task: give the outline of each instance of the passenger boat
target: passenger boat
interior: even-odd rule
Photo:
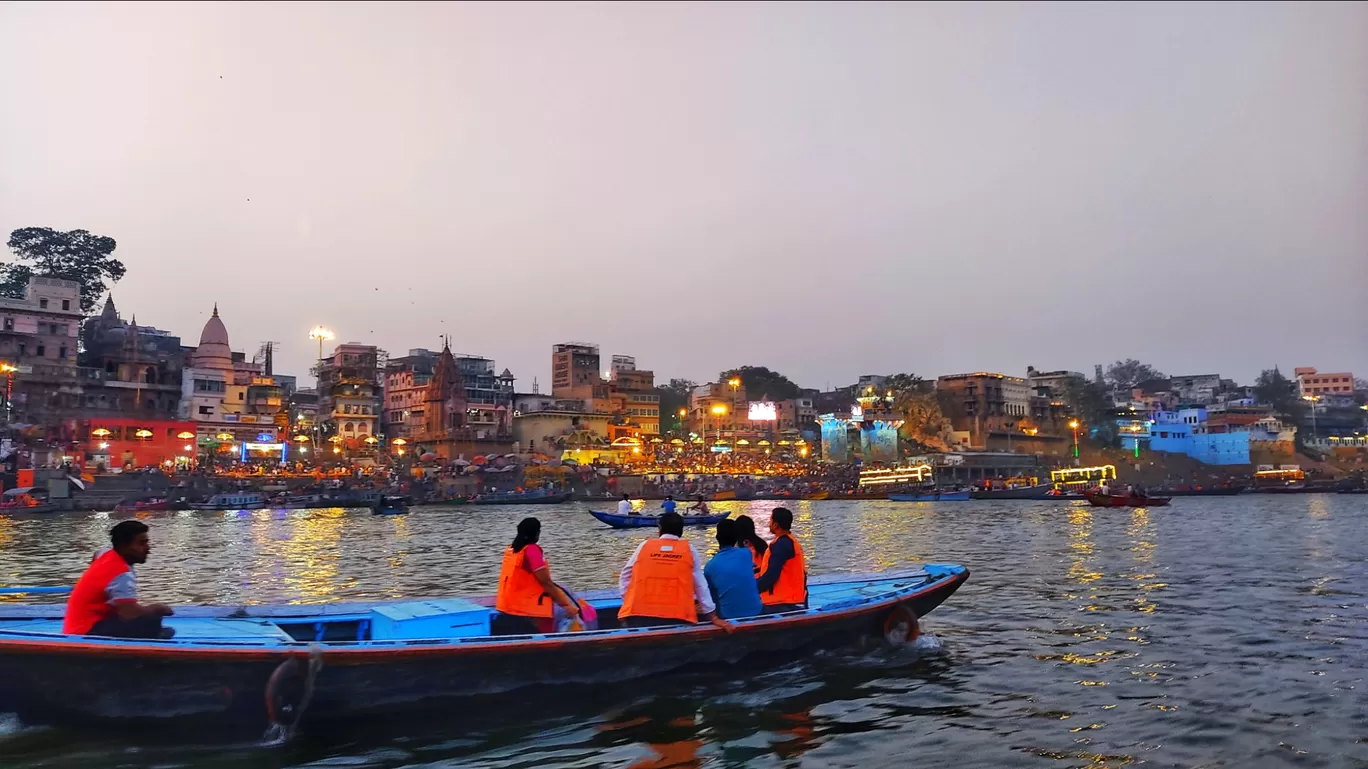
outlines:
[[[614,513],[590,510],[591,515],[598,520],[615,528],[654,528],[658,526],[660,516],[654,515],[625,515]],[[728,513],[714,513],[698,515],[680,514],[685,526],[713,525],[728,517]]]
[[[171,501],[165,498],[152,498],[148,499],[126,500],[117,504],[114,508],[115,513],[132,513],[148,511],[167,511],[173,509],[173,505]]]
[[[409,498],[405,496],[398,496],[382,495],[372,509],[372,513],[376,515],[397,515],[409,513]]]
[[[1171,499],[1167,497],[1160,497],[1140,496],[1125,494],[1103,494],[1099,492],[1087,492],[1085,495],[1090,505],[1097,507],[1143,507],[1166,506],[1170,504]]]
[[[257,509],[266,507],[266,499],[263,494],[255,492],[231,492],[212,495],[206,503],[191,503],[190,508],[198,510],[226,510]]]
[[[570,491],[552,493],[541,489],[529,491],[517,492],[498,492],[478,495],[469,500],[468,504],[481,505],[547,504],[558,504],[568,501],[572,495]]]
[[[970,499],[970,492],[967,488],[962,490],[928,490],[903,493],[892,493],[887,495],[888,500],[898,502],[925,502],[948,501],[966,501]]]
[[[1048,498],[1053,488],[1053,484],[1038,484],[1040,485],[1025,486],[1010,488],[986,489],[974,489],[970,491],[970,498],[977,500],[1035,500]]]
[[[63,605],[0,605],[0,712],[16,712],[25,723],[126,723],[162,719],[197,721],[222,729],[314,721],[448,698],[470,698],[547,685],[584,687],[750,660],[796,659],[799,651],[846,647],[870,639],[904,644],[918,636],[919,620],[945,601],[970,575],[961,565],[927,564],[921,570],[811,578],[808,610],[737,620],[732,634],[710,624],[662,628],[620,628],[616,614],[622,600],[608,590],[583,595],[598,611],[600,630],[562,634],[491,636],[492,599],[434,599],[394,602],[232,607],[182,606],[165,622],[177,635],[168,641],[104,639],[61,635]]]

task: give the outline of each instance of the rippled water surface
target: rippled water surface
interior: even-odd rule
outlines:
[[[944,647],[938,654],[865,648],[813,658],[769,660],[753,669],[705,670],[599,690],[547,691],[306,730],[288,746],[224,745],[174,734],[99,737],[22,725],[0,714],[0,767],[541,767],[1100,767],[1368,767],[1367,612],[1368,498],[1309,494],[1297,497],[1178,498],[1170,508],[1110,510],[1037,502],[902,504],[879,502],[791,503],[814,573],[894,569],[926,561],[965,562],[974,573],[967,585],[923,622]],[[557,579],[580,588],[607,587],[644,532],[613,532],[590,518],[582,505],[520,508],[418,508],[406,517],[377,517],[358,511],[151,514],[155,552],[138,574],[145,598],[181,602],[309,602],[492,592],[502,550],[521,516],[542,518],[544,546]],[[0,585],[71,583],[105,538],[111,515],[0,516]],[[777,502],[719,504],[763,519]]]

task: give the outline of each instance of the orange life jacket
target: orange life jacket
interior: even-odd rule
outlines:
[[[806,575],[804,553],[796,539],[789,534],[781,534],[778,538],[788,538],[793,545],[794,556],[783,564],[782,570],[771,591],[761,593],[762,605],[787,604],[806,604],[807,598]],[[770,557],[773,552],[773,543],[764,554],[761,573],[767,573],[769,566]]]
[[[690,622],[697,622],[693,579],[694,563],[693,551],[688,542],[681,539],[653,538],[644,544],[633,566],[629,585],[618,613],[619,618],[635,616],[675,619]]]
[[[95,559],[80,578],[69,596],[63,626],[63,633],[80,635],[88,633],[99,621],[113,616],[115,611],[108,601],[106,591],[112,579],[129,570],[127,562],[114,550],[108,550]]]
[[[514,552],[511,546],[504,551],[495,607],[500,613],[525,617],[550,618],[553,613],[553,601],[531,571],[525,567],[526,549]]]

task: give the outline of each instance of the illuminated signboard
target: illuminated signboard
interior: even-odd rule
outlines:
[[[777,421],[777,408],[775,402],[760,401],[749,403],[748,418],[749,421]]]

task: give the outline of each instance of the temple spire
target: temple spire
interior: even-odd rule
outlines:
[[[219,313],[218,314],[217,303],[215,302],[213,306],[212,318],[213,317],[218,317]]]

